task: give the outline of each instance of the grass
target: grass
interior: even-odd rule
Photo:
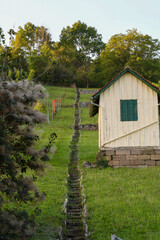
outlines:
[[[92,93],[90,94],[81,94],[81,96],[80,101],[83,102],[90,102],[90,97],[94,94]],[[86,90],[99,90],[97,89],[90,88],[88,89]],[[80,89],[85,90],[87,89],[82,88]]]
[[[98,120],[98,115],[94,115],[96,116],[90,118],[89,115],[89,108],[81,108],[80,111],[80,124],[97,124]]]
[[[110,239],[111,234],[113,233],[125,240],[133,239],[131,240],[152,239],[149,235],[152,233],[160,232],[159,219],[160,221],[160,189],[159,184],[160,172],[160,168],[136,169],[127,169],[123,168],[119,169],[113,169],[109,168],[104,170],[94,169],[85,171],[84,176],[84,183],[87,207],[89,214],[88,219],[88,223],[91,234],[90,239]]]
[[[90,118],[89,115],[89,108],[81,108],[80,111],[80,124],[97,124],[98,120],[98,115],[93,116],[95,117]],[[80,97],[80,102],[90,102],[90,97],[94,94],[81,94]],[[87,89],[90,90],[95,90],[93,89]]]
[[[75,94],[75,90],[74,88],[58,87],[54,87],[46,86],[46,90],[48,91],[50,98],[50,100],[56,99],[60,99],[60,97],[62,102],[62,106],[72,106],[74,103],[73,99],[74,100],[76,96]]]
[[[35,184],[36,184],[41,192],[45,192],[46,194],[45,200],[38,204],[38,206],[41,210],[41,214],[38,216],[37,221],[38,224],[37,229],[37,233],[34,240],[44,240],[57,239],[60,228],[64,223],[65,216],[63,207],[64,205],[66,194],[66,183],[70,150],[69,146],[73,132],[70,125],[73,125],[73,108],[65,108],[61,107],[56,116],[48,123],[41,125],[37,126],[36,132],[37,132],[41,139],[41,140],[36,148],[40,148],[44,145],[47,144],[50,133],[56,132],[57,136],[53,148],[53,153],[51,156],[50,163],[43,176],[39,176]],[[51,100],[53,95],[56,99],[59,95],[63,96],[64,104],[74,104],[76,95],[75,89],[62,88],[52,87],[46,87],[49,91]],[[66,94],[68,96],[65,98]]]

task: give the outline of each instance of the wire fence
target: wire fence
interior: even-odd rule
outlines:
[[[113,234],[111,236],[111,240],[124,240],[120,238]]]

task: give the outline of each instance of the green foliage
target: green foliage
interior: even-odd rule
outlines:
[[[0,26],[0,45],[3,44],[5,44],[5,36],[3,32],[3,30]]]
[[[109,161],[105,160],[102,156],[98,162],[97,160],[97,165],[100,169],[105,168],[109,167],[108,166],[108,162]]]
[[[127,65],[128,65],[140,74],[149,80],[153,82],[157,82],[159,80],[160,70],[159,52],[160,48],[160,43],[158,39],[152,39],[152,37],[148,35],[144,35],[140,33],[138,33],[136,29],[131,30],[127,30],[127,34],[117,34],[111,37],[106,46],[105,50],[103,50],[101,54],[99,59],[95,61],[94,66],[92,69],[90,76],[96,79],[96,77],[100,79],[100,81],[104,83],[111,80],[115,76]]]
[[[84,54],[85,58],[89,57],[87,58],[95,57],[100,54],[101,51],[104,47],[104,43],[102,42],[102,38],[101,34],[98,34],[96,29],[93,27],[88,26],[80,21],[78,21],[72,25],[72,27],[66,26],[68,27],[64,28],[63,29],[60,36],[60,45],[65,46],[65,45],[69,46],[73,49],[75,49],[77,53],[82,54],[80,53]]]
[[[160,64],[159,57],[160,43],[158,39],[154,39],[150,36],[141,34],[135,29],[127,30],[126,34],[116,34],[112,36],[106,45],[103,43],[101,34],[98,34],[96,29],[80,21],[76,21],[73,25],[62,29],[59,42],[55,43],[52,39],[48,29],[43,26],[37,26],[29,22],[22,27],[21,25],[16,33],[12,28],[8,32],[10,40],[9,46],[5,46],[5,37],[2,28],[0,28],[0,75],[3,80],[14,79],[12,80],[27,79],[33,79],[33,71],[34,73],[34,81],[39,81],[49,85],[66,86],[70,86],[75,83],[80,87],[101,87],[108,81],[109,81],[127,65],[128,65],[147,79],[156,83],[159,81],[160,71]],[[18,69],[15,73],[14,69]]]
[[[45,105],[42,101],[38,100],[37,101],[37,102],[34,108],[34,110],[38,110],[40,112],[46,113],[47,109],[46,103]]]
[[[96,32],[98,31],[93,27],[88,26],[84,23],[83,23],[79,21],[72,25],[72,27],[68,26],[62,30],[59,43],[56,46],[55,51],[61,63],[71,72],[72,76],[72,78],[77,85],[82,87],[86,85],[88,88],[89,84],[89,80],[88,75],[90,63],[91,63],[93,58],[98,56],[103,48],[104,48],[104,44],[102,41],[102,36]]]
[[[44,44],[39,47],[39,50],[35,50],[31,52],[29,57],[28,58],[28,67],[30,71],[29,80],[32,76],[32,75],[34,71],[34,78],[36,82],[36,78],[38,77],[38,81],[45,82],[49,82],[50,80],[50,75],[49,77],[50,72],[45,71],[48,69],[48,70],[52,63],[52,53],[51,49],[47,43],[46,41]]]
[[[28,78],[26,78],[30,81],[34,78],[34,74],[35,72],[32,68],[29,72]]]
[[[20,77],[20,70],[19,70],[15,68],[15,75],[16,79],[14,80],[19,81]]]

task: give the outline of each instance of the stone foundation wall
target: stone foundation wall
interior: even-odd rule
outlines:
[[[135,168],[140,167],[148,167],[160,165],[160,147],[121,147],[119,148],[108,148],[101,150],[98,152],[97,157],[97,161],[103,160],[107,160],[108,161],[108,165],[114,168],[123,167]]]

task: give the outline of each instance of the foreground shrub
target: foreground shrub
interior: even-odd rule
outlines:
[[[45,115],[42,113],[33,110],[33,106],[37,101],[37,99],[42,99],[45,94],[43,87],[40,85],[35,85],[27,81],[22,81],[17,83],[13,81],[11,82],[6,82],[0,81],[0,209],[0,239],[6,240],[15,239],[30,239],[34,232],[34,217],[37,213],[30,215],[27,212],[24,207],[20,212],[21,204],[25,205],[26,203],[39,201],[44,198],[44,194],[40,194],[34,183],[35,176],[28,176],[26,173],[28,169],[33,170],[34,172],[45,169],[45,163],[49,158],[48,153],[56,135],[55,133],[51,134],[48,145],[37,151],[34,147],[35,142],[39,140],[39,138],[34,132],[33,128],[37,123],[41,123],[46,120]]]

